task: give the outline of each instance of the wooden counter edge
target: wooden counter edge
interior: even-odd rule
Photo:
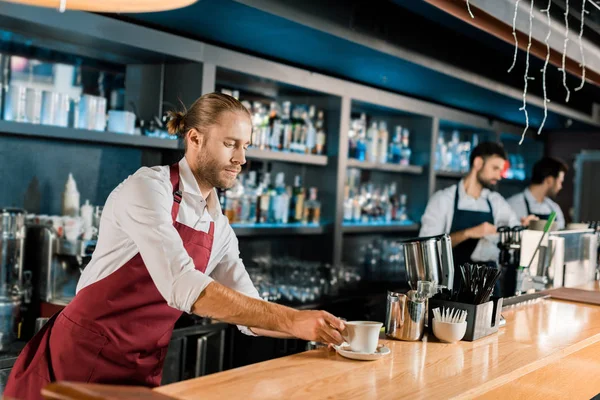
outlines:
[[[41,393],[44,399],[49,400],[130,400],[143,398],[150,400],[174,400],[174,398],[157,392],[149,388],[140,386],[109,385],[103,384],[89,384],[63,381],[51,383],[42,389]]]

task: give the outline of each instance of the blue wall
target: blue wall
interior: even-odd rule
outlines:
[[[82,205],[88,198],[93,205],[103,205],[110,192],[123,180],[136,171],[142,164],[142,151],[138,149],[101,145],[93,145],[74,142],[7,136],[0,135],[0,207],[11,206],[24,207],[30,212],[44,214],[60,214],[61,208],[62,194],[69,172],[72,172],[80,192]]]

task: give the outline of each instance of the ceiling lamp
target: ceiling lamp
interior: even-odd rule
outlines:
[[[165,11],[184,7],[194,3],[198,0],[4,0],[9,2],[28,5],[52,8],[57,8],[61,13],[67,9],[93,12],[110,13],[136,13]]]

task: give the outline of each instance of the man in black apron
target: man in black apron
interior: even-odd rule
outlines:
[[[542,220],[547,220],[552,211],[556,211],[556,222],[558,230],[565,228],[565,218],[559,205],[552,200],[561,190],[565,175],[568,170],[568,166],[562,160],[546,157],[538,161],[533,168],[531,182],[528,188],[523,191],[511,197],[508,202],[519,217],[529,215],[533,215]]]
[[[498,251],[496,231],[497,226],[514,226],[529,222],[532,217],[520,220],[503,197],[493,190],[501,176],[507,156],[501,144],[490,142],[484,142],[471,151],[470,161],[471,169],[465,178],[458,183],[435,193],[429,201],[422,219],[421,236],[433,236],[449,232],[452,241],[455,272],[455,282],[460,282],[460,266],[466,263],[483,264],[497,266]]]

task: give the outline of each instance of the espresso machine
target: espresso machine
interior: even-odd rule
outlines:
[[[26,230],[25,255],[25,263],[32,272],[33,293],[30,310],[25,318],[24,335],[30,337],[36,332],[35,322],[38,318],[48,318],[63,308],[73,299],[81,273],[90,260],[96,244],[96,240],[68,240],[62,236],[49,224],[28,224]]]
[[[498,247],[500,249],[498,267],[501,269],[500,282],[501,297],[507,297],[514,296],[517,291],[517,277],[519,270],[521,258],[521,244],[524,227],[520,226],[511,227],[505,226],[497,227],[497,232],[499,236]]]
[[[25,237],[26,233],[25,224],[25,211],[17,208],[0,208],[0,351],[5,351],[20,335],[20,329],[22,320],[21,315],[22,307],[30,301],[30,274],[23,271],[23,261]]]

